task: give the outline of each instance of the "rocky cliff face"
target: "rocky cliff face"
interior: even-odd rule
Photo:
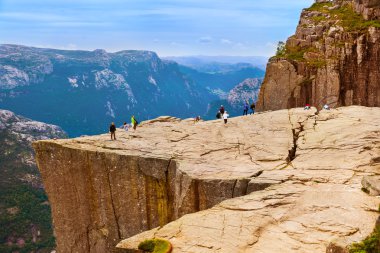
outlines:
[[[116,244],[122,239],[135,236],[119,244],[119,248],[133,250],[141,240],[152,237],[168,238],[173,244],[175,252],[281,252],[325,252],[327,244],[334,240],[343,240],[346,244],[361,239],[370,233],[378,216],[379,200],[362,192],[360,182],[364,174],[370,176],[379,173],[379,140],[380,112],[378,108],[349,107],[337,110],[318,112],[314,109],[307,111],[300,109],[285,110],[230,119],[227,125],[217,121],[195,123],[191,120],[179,120],[175,118],[163,117],[145,123],[136,131],[117,131],[117,141],[110,141],[108,135],[104,135],[66,140],[39,141],[34,144],[38,163],[52,207],[53,219],[59,252],[112,252]],[[154,230],[135,235],[149,229]]]
[[[314,105],[320,108],[325,104],[332,106],[360,105],[369,106],[380,106],[380,53],[380,0],[337,0],[331,1],[319,0],[309,8],[303,11],[295,34],[288,39],[284,48],[280,49],[275,57],[271,58],[267,66],[266,76],[258,100],[257,109],[261,111],[268,110],[273,110],[303,106],[307,103]]]

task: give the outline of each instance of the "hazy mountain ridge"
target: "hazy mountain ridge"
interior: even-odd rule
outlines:
[[[257,67],[265,71],[265,67],[269,58],[264,56],[169,56],[167,57],[163,57],[163,59],[171,60],[176,62],[182,65],[193,68],[199,71],[206,72],[225,72],[229,71],[234,70],[243,66]]]

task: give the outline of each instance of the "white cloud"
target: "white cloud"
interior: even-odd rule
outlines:
[[[198,42],[203,44],[207,44],[212,42],[213,38],[212,40],[212,37],[208,36],[203,37],[199,38]]]
[[[233,43],[231,40],[227,39],[222,39],[219,41],[223,44],[229,45]]]

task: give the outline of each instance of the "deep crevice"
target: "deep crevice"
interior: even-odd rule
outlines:
[[[120,230],[119,221],[118,217],[117,216],[114,201],[112,191],[112,189],[110,177],[110,172],[108,169],[107,174],[107,180],[109,187],[110,193],[110,197],[112,208],[113,214],[115,219],[116,227],[119,240],[120,239],[122,239]]]

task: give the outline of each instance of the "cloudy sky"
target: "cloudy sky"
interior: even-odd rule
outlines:
[[[0,43],[20,44],[33,46],[69,49],[83,49],[90,50],[102,48],[110,52],[128,49],[142,49],[155,51],[161,56],[198,55],[213,55],[268,56],[272,55],[277,41],[284,40],[294,32],[298,21],[301,9],[310,6],[314,0],[136,0],[0,0]]]

